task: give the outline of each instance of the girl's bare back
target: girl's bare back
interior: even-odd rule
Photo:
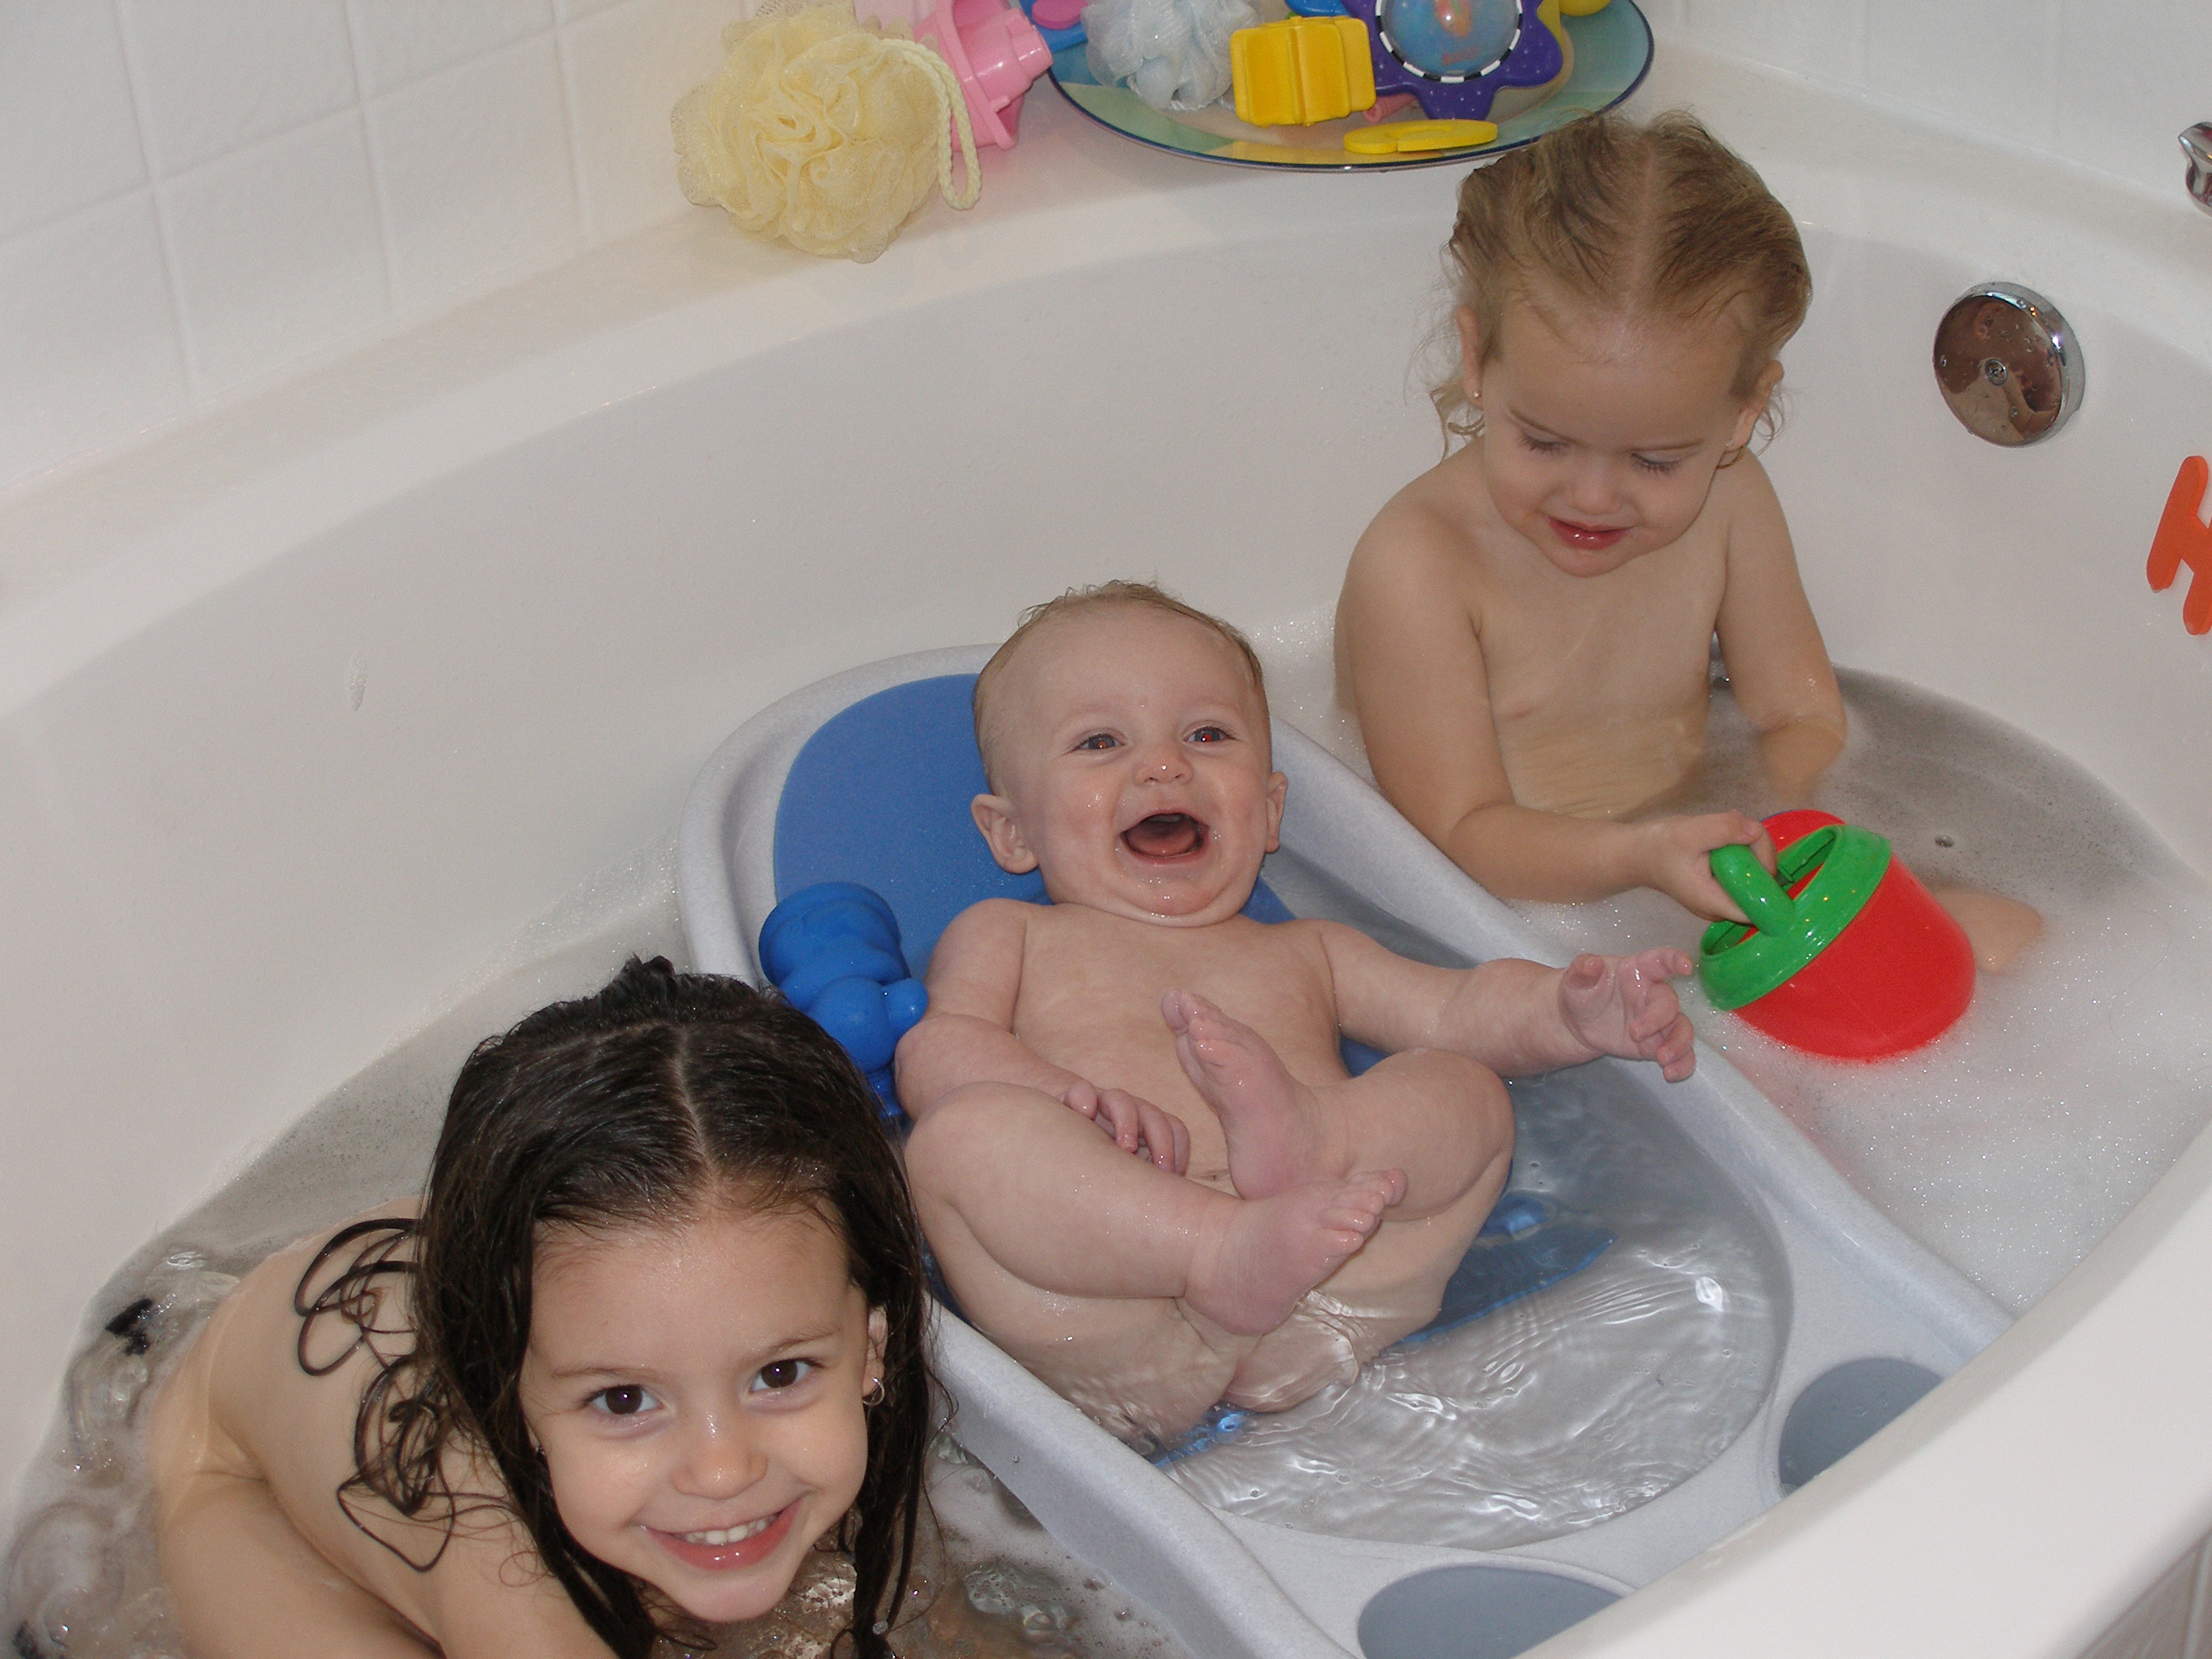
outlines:
[[[606,1652],[557,1584],[538,1571],[526,1543],[497,1504],[434,1504],[422,1519],[410,1520],[357,1486],[355,1436],[362,1398],[388,1355],[405,1352],[412,1340],[406,1274],[384,1275],[375,1291],[375,1349],[344,1316],[326,1313],[305,1330],[295,1304],[304,1274],[331,1235],[323,1232],[276,1253],[245,1278],[163,1384],[149,1419],[148,1440],[161,1565],[194,1653],[204,1656],[362,1656],[362,1659],[541,1654],[604,1659]],[[455,1492],[496,1498],[497,1477],[465,1456],[447,1455],[447,1484]],[[307,1301],[354,1258],[347,1249],[305,1287]],[[373,1213],[411,1219],[416,1206],[402,1203]]]

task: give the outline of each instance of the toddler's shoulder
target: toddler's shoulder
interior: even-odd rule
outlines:
[[[1464,562],[1478,550],[1476,502],[1468,498],[1469,484],[1479,484],[1479,476],[1462,478],[1456,455],[1401,489],[1375,516],[1356,546],[1354,562],[1401,568],[1449,567]]]
[[[1779,501],[1770,476],[1758,457],[1747,449],[1732,461],[1716,470],[1710,502],[1733,520],[1746,515],[1780,514]]]
[[[1480,611],[1482,595],[1493,579],[1483,529],[1492,517],[1478,471],[1463,449],[1401,489],[1376,514],[1354,549],[1346,578],[1345,599],[1355,616],[1372,611],[1401,621],[1409,616],[1434,617],[1453,611]]]

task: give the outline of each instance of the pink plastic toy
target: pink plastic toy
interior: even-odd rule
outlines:
[[[907,22],[915,40],[932,45],[952,68],[966,97],[977,139],[1008,149],[1015,144],[1022,98],[1031,83],[1050,66],[1052,54],[1036,27],[1019,9],[1001,0],[856,0],[856,14],[864,21]]]

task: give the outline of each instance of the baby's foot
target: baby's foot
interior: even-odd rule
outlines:
[[[2043,918],[2033,908],[1996,894],[1972,890],[1942,890],[1931,895],[1959,922],[1966,933],[1978,965],[1983,971],[1998,975],[2008,971],[2020,954],[2040,937],[2044,930]]]
[[[1336,1115],[1323,1111],[1312,1090],[1292,1078],[1269,1044],[1256,1033],[1194,993],[1170,991],[1161,1000],[1162,1017],[1176,1035],[1176,1049],[1183,1070],[1218,1118],[1226,1140],[1231,1176],[1238,1194],[1247,1199],[1266,1199],[1316,1178],[1343,1176],[1350,1159]]]
[[[1407,1181],[1401,1170],[1365,1171],[1347,1179],[1308,1182],[1262,1200],[1224,1199],[1222,1224],[1200,1242],[1188,1276],[1184,1298],[1193,1309],[1233,1334],[1261,1335],[1284,1322],[1304,1294],[1327,1279],[1376,1231],[1386,1210],[1403,1198]]]

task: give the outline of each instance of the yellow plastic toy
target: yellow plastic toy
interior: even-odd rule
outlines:
[[[1256,126],[1306,125],[1337,118],[1372,106],[1376,94],[1368,27],[1363,21],[1351,16],[1293,17],[1233,33],[1230,40],[1235,109],[1239,118]]]
[[[1384,123],[1345,134],[1344,149],[1355,154],[1375,155],[1426,152],[1487,145],[1497,139],[1498,130],[1496,124],[1486,120],[1444,119]]]

